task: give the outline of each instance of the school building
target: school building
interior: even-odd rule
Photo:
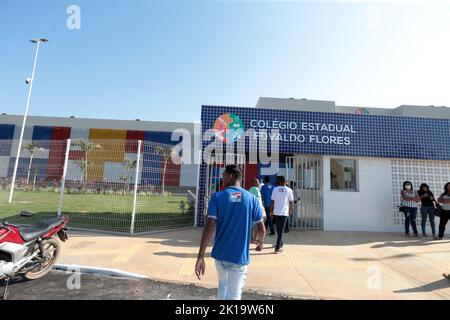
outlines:
[[[285,175],[301,199],[295,207],[295,216],[290,220],[291,226],[306,229],[360,231],[403,231],[404,215],[398,211],[400,189],[404,180],[411,180],[416,190],[422,182],[427,182],[435,195],[440,194],[445,183],[450,180],[450,109],[446,107],[403,105],[392,109],[337,106],[335,102],[300,99],[267,98],[261,97],[255,107],[201,106],[201,124],[132,120],[116,120],[29,116],[23,142],[47,141],[48,148],[37,155],[33,163],[42,167],[63,160],[64,149],[53,147],[52,141],[84,139],[93,141],[112,140],[125,140],[113,158],[100,162],[99,180],[110,179],[128,156],[137,150],[128,150],[126,141],[139,140],[174,145],[182,141],[172,139],[172,132],[177,129],[183,129],[192,135],[191,151],[193,159],[200,159],[200,162],[191,161],[180,165],[172,164],[169,185],[195,191],[197,200],[195,225],[203,226],[210,195],[217,190],[224,164],[238,161],[244,172],[243,184],[247,189],[252,178],[262,179],[266,174],[274,181],[276,175]],[[20,133],[22,116],[1,114],[0,119],[0,178],[7,178],[11,176],[17,151],[17,141]],[[48,169],[39,171],[39,179],[60,176],[63,172]],[[19,168],[24,176],[29,159],[22,155]],[[150,177],[153,185],[160,183],[161,167]],[[76,161],[76,152],[70,154],[70,161]],[[195,137],[201,135],[200,144],[194,143]],[[140,176],[141,182],[145,184],[146,176]]]
[[[269,172],[273,182],[276,174],[285,175],[302,199],[296,206],[296,212],[290,224],[305,229],[341,230],[352,231],[403,231],[404,215],[398,210],[400,189],[404,180],[410,180],[416,190],[422,182],[426,182],[435,195],[441,194],[445,183],[450,180],[450,109],[445,107],[404,105],[391,109],[338,106],[332,101],[323,101],[299,99],[260,98],[254,108],[215,106],[203,106],[201,116],[202,132],[206,133],[213,129],[217,133],[214,138],[235,146],[236,150],[245,149],[246,161],[242,166],[245,170],[245,179],[247,183],[254,177],[262,178],[268,166],[266,152],[271,144],[278,144],[276,172]],[[201,163],[199,173],[197,223],[203,225],[208,200],[220,177],[223,164]],[[209,150],[210,141],[203,141],[202,151]],[[219,149],[219,154],[227,152]],[[237,146],[241,140],[241,149]],[[253,155],[253,162],[248,161]],[[417,220],[420,224],[420,213]]]

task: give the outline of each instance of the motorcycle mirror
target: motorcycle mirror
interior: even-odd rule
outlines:
[[[25,217],[31,217],[33,216],[33,212],[29,211],[22,211],[21,213],[20,211],[20,216]]]

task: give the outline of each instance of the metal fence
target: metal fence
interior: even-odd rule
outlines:
[[[7,217],[10,222],[32,221],[54,216],[58,213],[71,216],[70,226],[74,227],[128,233],[136,233],[160,230],[194,227],[194,201],[192,188],[180,187],[180,166],[172,161],[173,146],[149,141],[97,139],[88,140],[66,140],[24,142],[20,156],[13,200],[12,204],[7,204],[7,194],[10,189],[12,171],[16,154],[17,146],[15,141],[0,141],[0,151],[10,157],[3,156],[0,163],[1,199],[0,218]],[[33,218],[25,218],[17,214],[24,210],[34,212]]]

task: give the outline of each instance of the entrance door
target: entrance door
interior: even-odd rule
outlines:
[[[322,159],[317,156],[312,156],[299,155],[286,158],[286,173],[287,179],[292,186],[294,191],[294,212],[292,221],[290,222],[293,227],[297,227],[303,229],[323,229],[323,194],[322,196],[323,182]]]

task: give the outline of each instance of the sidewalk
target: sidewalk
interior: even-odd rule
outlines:
[[[272,244],[276,238],[266,237],[266,246],[262,252],[256,252],[252,245],[251,258],[246,287],[259,293],[272,293],[301,298],[322,299],[450,299],[450,281],[441,275],[445,272],[450,272],[450,240],[433,241],[429,238],[420,239],[406,238],[398,234],[382,233],[308,231],[292,231],[285,236],[285,251],[278,255],[273,254]],[[206,257],[206,275],[200,282],[193,273],[201,232],[201,228],[133,237],[77,232],[70,232],[68,242],[64,243],[59,263],[118,269],[147,276],[151,278],[170,282],[191,283],[210,288],[215,288],[217,284],[217,277],[212,257]]]

